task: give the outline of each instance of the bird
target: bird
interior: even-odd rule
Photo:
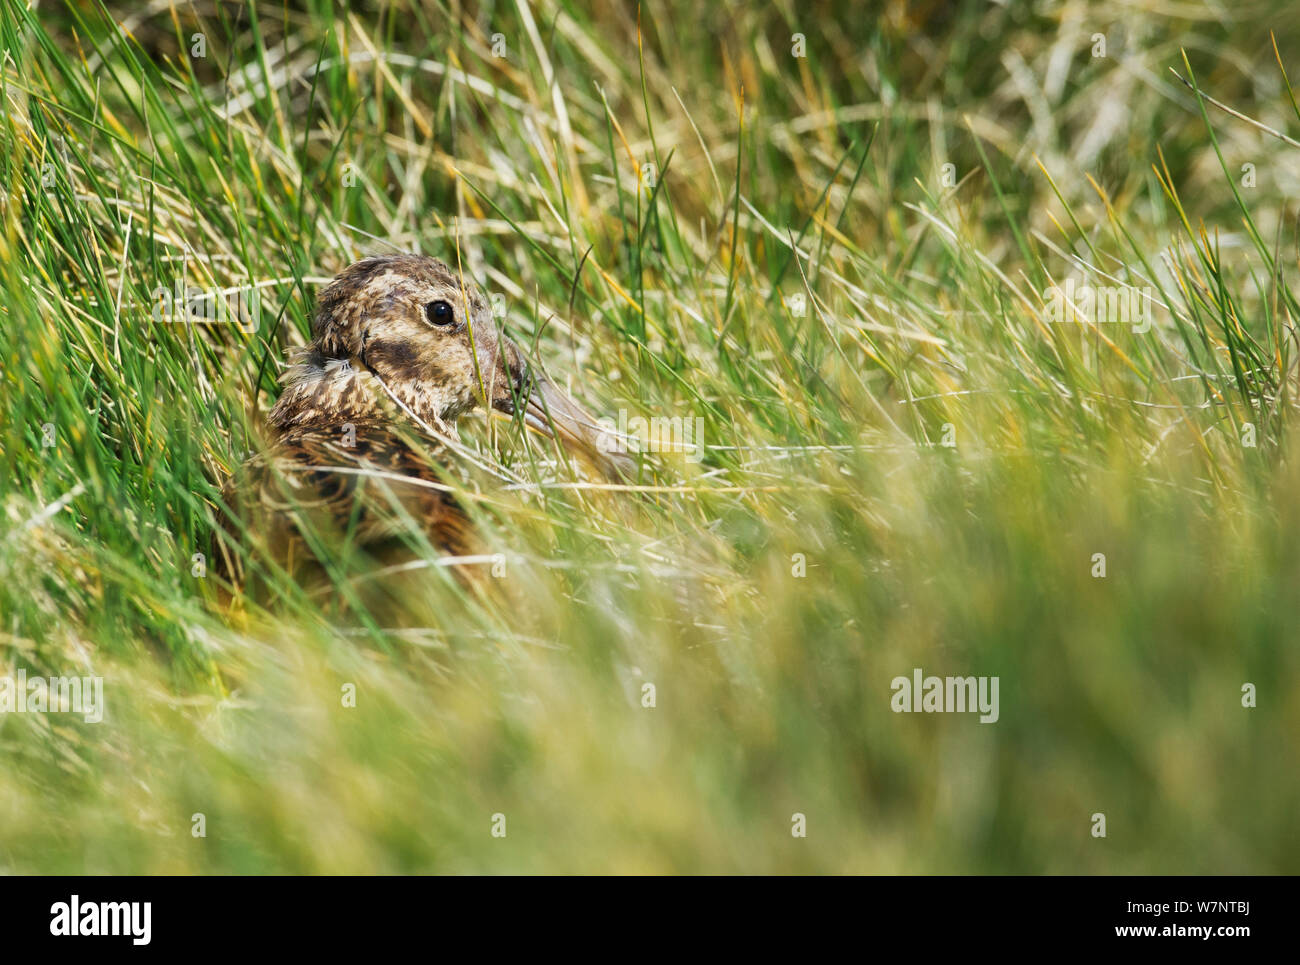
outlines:
[[[273,563],[304,584],[320,581],[362,559],[389,567],[431,550],[450,560],[481,560],[485,545],[460,497],[457,420],[478,407],[521,420],[530,430],[549,436],[614,480],[628,478],[633,465],[606,430],[539,369],[528,364],[517,345],[498,330],[490,302],[477,286],[434,257],[405,253],[364,258],[346,268],[319,292],[308,346],[296,351],[282,378],[283,390],[265,422],[266,446],[234,472],[221,489],[221,517],[213,551],[216,575],[225,597],[248,590],[250,546],[266,548],[257,568]],[[470,567],[455,567],[458,578],[471,581]]]

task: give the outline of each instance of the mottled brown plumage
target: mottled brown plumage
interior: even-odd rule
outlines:
[[[613,476],[626,472],[626,459],[610,453],[595,422],[545,378],[532,373],[514,344],[499,334],[488,301],[476,287],[462,281],[439,260],[414,254],[368,258],[347,268],[320,293],[311,342],[286,373],[284,391],[269,416],[269,447],[238,471],[225,488],[227,537],[214,548],[217,575],[230,585],[244,585],[248,577],[236,545],[263,544],[275,561],[303,580],[322,567],[350,568],[358,556],[385,564],[413,555],[426,539],[439,554],[464,558],[484,549],[461,504],[450,491],[457,463],[451,456],[457,418],[480,404],[505,413],[519,412],[528,426],[556,437]]]

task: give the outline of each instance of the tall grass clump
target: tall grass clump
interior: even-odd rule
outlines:
[[[104,679],[104,721],[63,713],[0,714],[0,871],[82,873],[680,872],[1295,873],[1300,667],[1290,612],[1300,578],[1300,506],[1295,447],[1300,26],[1281,0],[1209,9],[1148,3],[704,5],[429,4],[0,2],[0,313],[0,676],[86,674]],[[646,452],[629,483],[603,484],[511,425],[480,420],[464,437],[485,468],[463,485],[504,572],[487,593],[467,593],[435,563],[403,574],[397,610],[338,619],[347,580],[318,595],[269,570],[267,599],[224,601],[204,573],[224,483],[257,446],[289,350],[306,341],[316,288],[358,257],[397,249],[440,256],[493,294],[510,335],[593,413],[700,427],[699,450]],[[998,677],[1000,718],[893,712],[891,681],[913,673]],[[208,306],[255,291],[257,311],[240,324],[183,319],[159,306],[194,289]]]

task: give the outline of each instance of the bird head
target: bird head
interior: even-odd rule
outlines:
[[[417,418],[436,425],[453,428],[457,418],[479,405],[506,414],[520,413],[525,424],[589,458],[605,474],[615,478],[629,473],[631,461],[613,450],[612,437],[582,408],[539,371],[528,365],[518,347],[499,331],[489,302],[478,288],[435,258],[410,254],[366,258],[342,271],[319,295],[310,353],[322,368],[369,374]],[[369,384],[350,388],[349,392],[374,392]],[[284,415],[272,414],[272,423],[289,424]]]

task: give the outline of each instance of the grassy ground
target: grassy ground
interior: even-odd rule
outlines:
[[[104,722],[67,714],[0,714],[0,870],[18,872],[1292,872],[1300,871],[1296,600],[1300,577],[1300,473],[1293,458],[1299,145],[1300,116],[1288,77],[1300,76],[1300,25],[1282,0],[1226,4],[919,4],[631,5],[384,3],[350,15],[327,4],[3,3],[0,414],[0,674],[96,674],[104,679]],[[292,585],[271,605],[222,610],[193,557],[207,549],[216,489],[253,446],[288,348],[303,343],[315,288],[355,258],[396,247],[456,261],[504,306],[507,328],[596,414],[704,420],[705,458],[649,454],[631,491],[576,486],[572,468],[506,430],[468,434],[516,483],[483,477],[484,528],[507,562],[497,593],[466,599],[436,566],[415,574],[403,612],[353,632]],[[924,673],[999,677],[1000,718],[892,712],[892,679]],[[157,288],[259,289],[257,325],[179,324],[153,317]],[[1136,290],[1151,325],[1052,319],[1052,284]]]

